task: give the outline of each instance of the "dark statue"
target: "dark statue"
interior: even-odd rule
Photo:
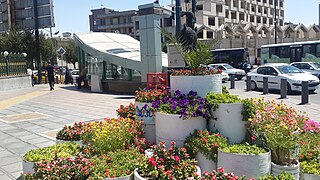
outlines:
[[[196,20],[195,16],[193,12],[185,11],[181,13],[181,17],[186,16],[186,23],[180,32],[180,33],[178,36],[179,43],[181,43],[186,51],[188,51],[196,49],[197,41],[197,35],[195,25]]]

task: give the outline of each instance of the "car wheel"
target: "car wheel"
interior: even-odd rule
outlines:
[[[287,83],[287,94],[292,94],[292,90],[290,85],[291,84]]]
[[[251,89],[252,90],[256,90],[257,89],[257,85],[255,81],[251,81],[250,85]]]

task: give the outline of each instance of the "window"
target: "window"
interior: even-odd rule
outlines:
[[[196,8],[198,11],[203,10],[203,5],[197,5]]]
[[[237,19],[236,12],[231,12],[231,18],[233,19]]]
[[[261,67],[257,69],[257,73],[260,74],[266,74],[267,70],[267,67]]]
[[[263,0],[263,3],[267,3],[267,0]]]
[[[311,55],[315,55],[315,45],[303,45],[303,57],[306,57],[306,55],[311,54]]]
[[[243,13],[239,13],[239,20],[244,20],[244,14]]]
[[[229,18],[229,11],[227,9],[225,12],[225,18]]]
[[[301,69],[301,67],[300,63],[295,63],[291,65],[295,67],[296,67],[300,69]]]
[[[208,39],[212,39],[213,37],[213,32],[207,31],[207,37]]]
[[[277,75],[278,74],[276,70],[275,69],[271,67],[267,67],[266,71],[266,75]]]
[[[272,58],[272,56],[276,56],[279,57],[279,47],[273,47],[269,49],[269,58]]]
[[[320,44],[316,45],[316,56],[319,57],[320,57]]]
[[[279,56],[281,58],[290,58],[290,47],[280,47]]]
[[[267,24],[267,18],[263,17],[263,24]]]
[[[257,23],[261,23],[261,17],[259,16],[257,16]]]
[[[305,63],[301,63],[301,69],[310,69],[311,67],[309,64]]]
[[[283,1],[280,1],[280,7],[283,7]]]
[[[218,12],[222,12],[223,11],[222,6],[221,4],[217,4],[216,7],[216,11]]]
[[[215,26],[215,18],[210,17],[209,19],[208,17],[208,25]]]

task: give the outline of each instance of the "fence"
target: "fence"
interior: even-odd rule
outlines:
[[[11,76],[24,75],[26,74],[27,64],[24,58],[16,57],[12,57],[8,56],[10,57],[0,57],[0,77]]]

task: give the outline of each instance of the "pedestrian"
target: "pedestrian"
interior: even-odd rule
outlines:
[[[46,69],[48,75],[48,79],[50,88],[50,91],[54,90],[54,68],[49,61],[48,64],[45,69]]]
[[[86,76],[88,72],[88,70],[86,66],[83,66],[82,70],[79,76],[78,80],[77,84],[78,82],[78,89],[81,89],[82,80],[83,82],[86,78]]]
[[[32,69],[29,67],[27,69],[27,74],[30,76],[31,80],[31,84],[33,88],[34,86],[34,77]]]
[[[70,70],[67,66],[66,69],[65,80],[65,84],[69,84],[69,83],[73,84],[73,78]]]

